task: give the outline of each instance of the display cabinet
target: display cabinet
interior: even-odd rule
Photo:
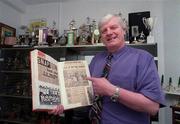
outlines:
[[[172,109],[172,124],[180,124],[180,106],[170,106]]]
[[[93,56],[97,53],[105,50],[106,48],[102,45],[88,45],[80,46],[65,46],[43,47],[35,47],[31,48],[27,47],[21,47],[1,48],[0,51],[0,123],[5,124],[57,124],[61,123],[61,124],[65,123],[64,120],[64,116],[58,117],[59,116],[48,115],[47,112],[32,112],[31,89],[31,82],[30,63],[29,54],[30,56],[30,51],[34,49],[38,49],[46,53],[54,58],[59,61],[79,59],[85,59],[85,56]],[[151,53],[155,57],[157,57],[157,44],[142,44],[138,45],[134,44],[127,44],[129,46],[146,50]],[[74,121],[78,121],[74,119]],[[82,122],[82,118],[80,121]],[[82,123],[85,124],[86,122]]]

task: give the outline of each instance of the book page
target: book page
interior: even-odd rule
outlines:
[[[46,109],[44,110],[52,109],[56,105],[61,104],[60,94],[59,83],[57,61],[51,57],[44,53],[38,50],[33,50],[31,53],[31,66],[32,84],[32,90],[33,106],[33,110],[39,110]]]
[[[91,105],[92,103],[93,96],[92,83],[85,78],[90,75],[89,72],[89,70],[87,62],[82,60],[77,60],[75,61],[71,61],[59,62],[58,67],[58,73],[60,78],[59,78],[61,83],[60,85],[62,93],[62,102],[64,106],[65,109],[67,109],[79,107],[84,106]]]

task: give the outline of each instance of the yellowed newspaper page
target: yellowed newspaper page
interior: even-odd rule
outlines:
[[[60,94],[59,84],[58,73],[57,61],[51,57],[44,53],[38,50],[35,50],[31,51],[31,66],[32,84],[32,90],[33,106],[33,110],[47,110],[51,109],[56,105],[61,103]]]
[[[88,65],[86,61],[82,60],[77,60],[75,61],[71,61],[59,62],[58,67],[58,73],[60,78],[59,78],[61,83],[60,85],[62,93],[62,102],[64,106],[65,109],[75,108],[78,107],[91,105],[92,103],[93,94],[92,83],[85,78],[88,76],[90,76]]]

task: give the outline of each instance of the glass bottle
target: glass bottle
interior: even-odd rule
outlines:
[[[161,78],[161,87],[163,87],[164,83],[164,75],[162,75]]]

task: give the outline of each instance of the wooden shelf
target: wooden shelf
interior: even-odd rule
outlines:
[[[0,119],[0,122],[3,122],[16,124],[31,124],[33,123],[29,123],[16,120],[12,120]]]
[[[32,97],[28,96],[23,96],[11,95],[4,94],[0,94],[0,97],[15,98],[24,99],[30,99],[31,101]]]
[[[11,70],[13,71],[9,70],[3,70],[0,72],[5,73],[21,73],[30,74],[30,70]]]

